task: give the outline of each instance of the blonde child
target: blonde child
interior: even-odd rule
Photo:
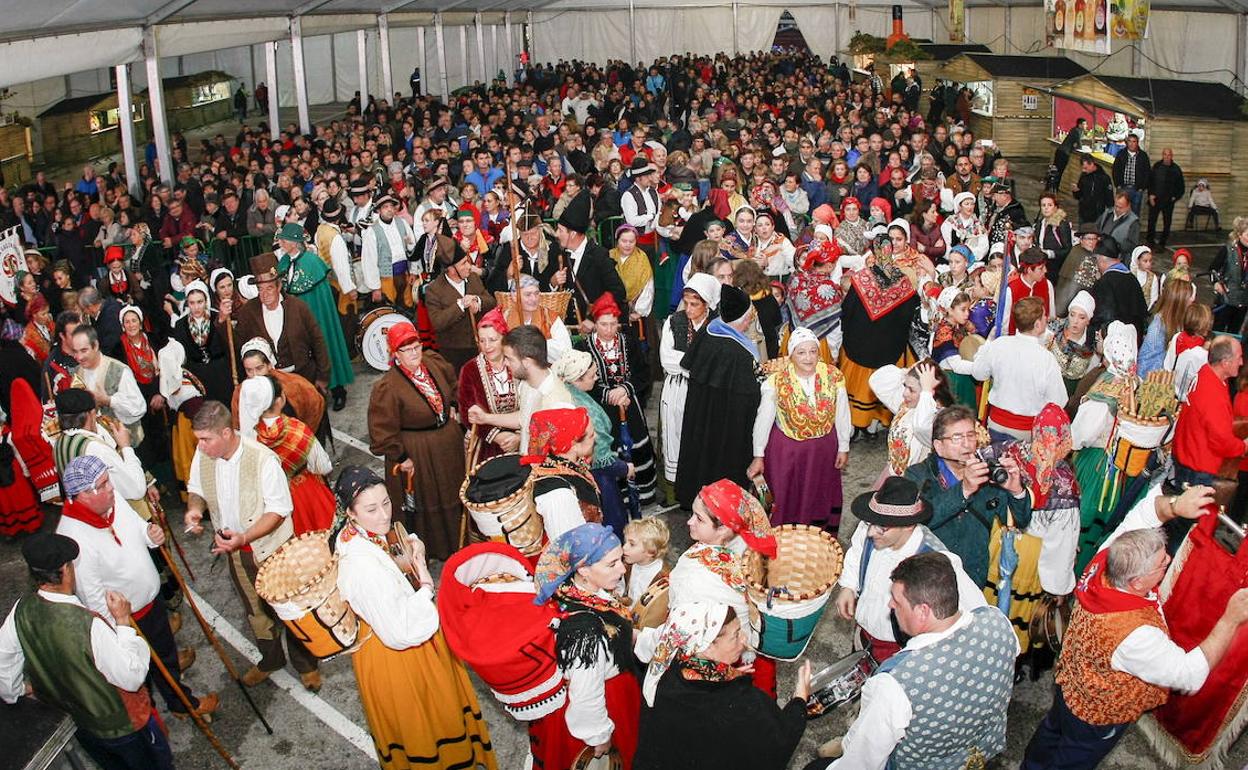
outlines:
[[[670,540],[670,532],[664,520],[655,515],[630,521],[624,528],[623,554],[627,569],[625,579],[627,597],[630,605],[635,605],[650,586],[669,572],[665,560]]]

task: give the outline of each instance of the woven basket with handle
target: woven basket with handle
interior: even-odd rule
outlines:
[[[744,570],[751,597],[759,602],[792,601],[804,601],[814,599],[829,591],[840,577],[843,561],[843,553],[840,545],[831,534],[814,526],[801,524],[786,524],[774,528],[773,533],[777,539],[778,549],[776,558],[770,559],[755,551],[749,549],[744,556]]]
[[[540,305],[553,313],[559,318],[564,318],[571,296],[571,291],[540,292]],[[495,297],[500,311],[505,315],[509,314],[515,304],[515,294],[503,291],[495,291]]]

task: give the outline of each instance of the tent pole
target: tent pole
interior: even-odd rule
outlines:
[[[395,92],[393,80],[392,65],[390,51],[389,28],[387,14],[379,14],[378,19],[378,51],[381,65],[382,85],[385,98],[388,101],[392,100]]]
[[[841,46],[840,3],[836,1],[833,5],[833,49],[832,56],[838,59]]]
[[[277,141],[280,137],[280,124],[279,101],[277,74],[277,61],[276,56],[278,44],[275,40],[264,44],[268,98],[268,112],[270,128],[270,141]]]
[[[630,67],[637,62],[636,45],[635,0],[629,0],[630,46]]]
[[[1013,44],[1011,35],[1012,29],[1012,5],[1008,3],[1004,6],[1004,46],[1003,51],[1008,54]]]
[[[471,84],[471,75],[469,69],[467,25],[459,25],[460,56],[461,72],[465,86]]]
[[[1237,49],[1236,68],[1239,81],[1236,90],[1243,95],[1248,88],[1245,84],[1248,79],[1248,13],[1242,13],[1238,15],[1237,34]]]
[[[507,86],[510,87],[514,86],[515,55],[513,49],[513,35],[511,19],[511,11],[509,10],[504,12],[504,25],[505,47],[507,55],[506,63],[503,68]]]
[[[148,117],[151,132],[156,145],[160,179],[171,186],[174,179],[164,98],[155,28],[147,26],[144,30],[144,46],[145,62],[148,85],[149,113]]]
[[[488,84],[488,79],[486,69],[486,62],[484,40],[484,30],[482,24],[482,16],[479,10],[475,15],[474,22],[477,50],[478,70],[480,77],[480,82],[484,84]]]
[[[128,64],[120,64],[115,67],[118,101],[119,125],[126,178],[130,192],[137,200],[141,191],[136,152],[136,140],[134,128],[133,101]]]
[[[526,13],[528,59],[530,66],[536,66],[537,59],[536,54],[534,20],[533,10],[528,10]]]
[[[361,28],[357,33],[357,60],[360,97],[360,109],[362,114],[368,102],[368,95],[367,44],[367,31]]]
[[[490,72],[487,73],[487,77],[485,81],[488,86],[493,80],[492,71],[496,69],[498,64],[498,24],[490,25],[491,37],[491,44],[490,48],[493,61],[493,65]]]
[[[310,120],[305,65],[302,42],[301,18],[297,16],[291,18],[290,26],[293,72],[297,110],[301,133],[306,135],[311,133],[311,124]]]
[[[426,28],[422,26],[418,28],[417,42],[418,54],[418,61],[422,76],[421,81],[421,85],[422,95],[427,95],[432,93],[434,84],[429,79],[429,70],[426,51]]]
[[[449,102],[449,88],[448,81],[444,39],[444,31],[441,12],[435,13],[435,25],[434,29],[435,33],[436,51],[440,68],[440,76],[441,98],[444,103]]]
[[[738,25],[738,3],[734,2],[732,4],[732,18],[733,40],[733,52],[734,56],[740,55]]]

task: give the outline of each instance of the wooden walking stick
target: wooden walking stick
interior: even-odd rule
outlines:
[[[236,384],[239,382],[237,368],[237,351],[234,344],[234,338],[233,321],[232,318],[225,321],[228,349],[230,353],[230,366],[232,383]]]
[[[510,245],[511,249],[512,268],[514,276],[513,302],[519,310],[519,287],[521,271],[521,263],[519,246],[520,224],[517,215],[517,203],[513,177],[514,167],[509,158],[506,165],[507,185],[507,201],[512,229]]]
[[[168,539],[173,545],[176,552],[180,558],[191,580],[195,581],[196,577],[187,559],[185,552],[173,533],[173,529],[169,526],[167,516],[160,502],[149,502],[149,507],[158,524],[164,531]],[[167,562],[171,560],[166,553]],[[171,564],[171,569],[177,570]],[[167,550],[163,545],[162,549]]]
[[[235,681],[246,701],[270,736],[275,732],[253,699],[232,661],[224,649],[220,641],[194,601],[191,593],[170,555],[167,546],[161,545],[160,550],[169,565],[171,572],[183,593],[185,603],[191,610],[210,644],[222,662],[230,678]]]
[[[203,718],[195,709],[185,692],[162,661],[133,618],[130,625],[136,632],[148,645],[151,659],[167,683],[187,709],[191,718],[213,747],[231,769],[235,770],[241,770],[240,765],[235,761],[216,736]]]

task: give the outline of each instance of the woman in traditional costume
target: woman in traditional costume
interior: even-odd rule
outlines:
[[[953,197],[954,213],[947,217],[941,226],[944,243],[951,249],[959,245],[964,245],[970,250],[971,256],[968,261],[981,261],[987,256],[990,246],[987,229],[976,213],[976,198],[972,192],[961,192]]]
[[[923,461],[931,453],[932,425],[939,410],[955,403],[943,371],[929,358],[907,369],[891,365],[882,367],[871,375],[868,385],[893,415],[888,431],[888,462],[881,477],[902,475],[909,466]]]
[[[587,522],[558,536],[543,552],[535,569],[536,604],[554,600],[561,618],[556,634],[556,656],[568,685],[568,706],[564,716],[570,734],[583,743],[591,756],[602,756],[613,750],[618,753],[623,770],[630,770],[636,750],[641,697],[632,651],[633,630],[630,611],[613,592],[626,571],[621,543],[609,527]]]
[[[1113,320],[1106,329],[1102,349],[1106,368],[1083,397],[1072,423],[1071,429],[1074,451],[1074,463],[1081,499],[1080,507],[1081,529],[1079,551],[1074,573],[1080,575],[1110,532],[1109,524],[1118,505],[1130,506],[1134,500],[1120,500],[1123,485],[1111,479],[1114,473],[1109,441],[1115,430],[1118,410],[1133,401],[1139,380],[1136,374],[1137,347],[1135,327]]]
[[[772,524],[812,524],[835,534],[839,528],[842,498],[841,472],[847,464],[852,427],[849,417],[848,401],[840,371],[820,360],[818,339],[810,330],[799,327],[790,335],[788,363],[763,383],[760,406],[754,422],[754,459],[747,473],[750,477],[763,476],[774,496],[771,517]]]
[[[655,456],[644,411],[651,384],[648,362],[634,339],[620,332],[620,310],[611,294],[605,292],[589,309],[596,328],[577,346],[590,354],[598,370],[598,379],[591,394],[602,407],[611,421],[613,438],[617,446],[624,448],[625,441],[624,430],[626,426],[632,441],[632,460],[635,470],[635,480],[642,506],[655,500],[657,481]]]
[[[368,413],[370,451],[384,458],[387,471],[386,484],[393,503],[401,509],[406,493],[414,497],[414,510],[404,512],[405,524],[424,539],[431,556],[444,561],[457,547],[459,526],[463,511],[458,492],[465,473],[462,429],[451,417],[455,396],[455,375],[449,363],[434,351],[423,351],[415,325],[404,321],[388,328],[387,341],[394,365],[376,381],[371,392]]]
[[[23,330],[21,345],[41,367],[50,354],[55,333],[55,323],[51,315],[49,303],[42,293],[36,293],[25,305],[25,316],[26,324]]]
[[[551,361],[557,360],[563,353],[572,348],[571,336],[562,319],[555,313],[541,304],[541,296],[540,284],[537,279],[527,274],[522,274],[519,282],[518,303],[512,303],[506,314],[505,319],[509,329],[525,325],[531,325],[540,330],[547,341],[547,358]]]
[[[665,319],[661,336],[659,358],[665,377],[660,403],[660,425],[664,463],[664,475],[668,482],[675,483],[677,473],[684,408],[688,387],[688,371],[682,367],[683,358],[696,336],[704,330],[707,323],[714,317],[721,285],[707,273],[695,273],[688,278],[683,293],[683,308],[674,312]]]
[[[593,458],[596,434],[587,410],[575,407],[540,410],[531,416],[529,430],[530,440],[529,453],[521,457],[521,463],[532,467],[534,504],[542,519],[548,539],[552,541],[564,533],[586,522],[602,523],[603,509],[600,491],[589,464]]]
[[[633,472],[631,465],[621,459],[614,446],[611,421],[603,408],[590,394],[596,389],[599,373],[592,356],[585,351],[573,350],[564,354],[552,367],[552,372],[566,384],[574,406],[584,409],[590,418],[595,437],[592,457],[589,463],[598,490],[603,523],[611,527],[622,540],[625,525],[631,517],[620,487]]]
[[[59,496],[60,490],[51,447],[41,432],[43,411],[33,389],[25,379],[16,378],[10,388],[10,411],[0,429],[0,537],[9,538],[39,531],[44,523],[44,515],[39,503],[50,501]]]
[[[654,274],[647,253],[637,248],[637,229],[624,223],[615,231],[616,243],[609,253],[625,288],[628,304],[631,309],[629,321],[631,330],[638,331],[638,338],[643,340],[653,337],[653,327],[649,321],[654,308],[655,288]]]
[[[279,250],[279,271],[286,276],[285,288],[288,293],[303,300],[308,306],[321,329],[331,362],[328,386],[333,395],[333,408],[339,411],[346,403],[346,386],[354,382],[354,375],[335,300],[328,282],[329,268],[316,252],[306,250],[306,232],[302,224],[289,223],[282,226],[277,235]]]
[[[768,276],[784,279],[793,272],[795,248],[788,238],[777,230],[775,216],[771,211],[764,210],[757,213],[754,227],[755,241],[750,253],[751,258],[762,268],[764,273]]]
[[[861,203],[857,198],[850,196],[841,200],[841,222],[835,229],[835,237],[847,254],[858,255],[865,253],[869,245],[867,233],[869,227],[867,221],[861,217]]]
[[[241,387],[239,424],[241,435],[257,440],[276,454],[287,477],[294,506],[291,518],[295,534],[328,529],[332,526],[335,514],[335,501],[324,478],[333,470],[332,460],[308,426],[297,419],[283,414],[286,401],[279,382],[271,376],[257,376],[244,381]]]
[[[720,251],[722,255],[731,260],[747,258],[752,255],[755,245],[754,231],[756,214],[755,210],[748,205],[744,205],[735,211],[733,218],[734,231],[723,237],[720,243]]]
[[[746,648],[748,618],[739,618],[731,606],[718,602],[690,602],[673,611],[665,625],[643,687],[643,696],[650,707],[642,711],[638,752],[634,766],[638,770],[702,767],[740,767],[755,770],[782,770],[787,767],[806,727],[806,702],[810,694],[810,662],[806,662],[799,670],[793,697],[781,708],[775,700],[757,688],[737,664]]]
[[[434,604],[434,582],[427,565],[425,548],[419,539],[409,535],[412,557],[393,557],[385,539],[392,522],[391,500],[383,480],[367,469],[353,465],[343,470],[336,483],[337,499],[346,512],[346,522],[333,541],[338,558],[337,588],[360,621],[362,645],[351,656],[361,701],[381,769],[390,770],[434,767],[497,768],[487,727],[466,669],[450,651],[439,628],[438,612]]]
[[[458,389],[459,414],[466,416],[470,408],[475,405],[492,414],[516,413],[516,382],[503,358],[502,339],[509,328],[501,310],[496,306],[477,321],[479,354],[463,366],[459,372]],[[519,446],[519,431],[488,426],[488,430],[478,437],[476,460],[483,461],[503,453],[516,451]],[[473,425],[469,430],[483,430]]]
[[[970,248],[963,244],[950,248],[945,258],[945,264],[938,267],[937,283],[944,288],[952,287],[968,293],[972,292],[974,284],[970,268],[975,260]]]
[[[1072,300],[1065,319],[1055,319],[1050,322],[1051,336],[1046,346],[1058,362],[1068,395],[1074,394],[1083,377],[1099,365],[1100,359],[1097,353],[1095,336],[1091,334],[1088,327],[1095,310],[1095,301],[1087,291],[1080,290]]]
[[[815,240],[807,254],[801,269],[789,281],[785,298],[785,307],[792,326],[808,329],[819,341],[821,361],[830,364],[837,361],[842,345],[841,308],[845,293],[840,284],[840,259],[843,253],[835,240],[820,237]],[[791,339],[787,344],[791,352]]]
[[[216,314],[211,305],[210,292],[205,282],[197,280],[190,283],[185,290],[185,304],[187,311],[174,325],[171,338],[179,342],[185,352],[185,368],[204,385],[206,392],[202,394],[208,399],[229,403],[234,389],[229,358],[233,354],[229,348],[223,328],[216,322]]]
[[[888,427],[893,414],[879,399],[869,383],[871,375],[880,367],[892,365],[908,368],[915,358],[908,345],[909,330],[920,300],[907,276],[891,261],[892,245],[886,234],[875,237],[872,258],[868,258],[868,266],[851,274],[851,287],[842,304],[843,345],[838,363],[845,380],[854,428],[872,433],[880,425]]]
[[[144,438],[135,451],[143,465],[162,481],[168,483],[173,482],[170,448],[170,427],[165,398],[160,391],[160,364],[157,351],[163,347],[165,341],[157,336],[157,332],[147,332],[144,312],[138,306],[128,305],[120,310],[122,333],[118,349],[112,356],[128,365],[147,404],[147,409],[142,421]]]
[[[970,373],[971,361],[961,355],[960,348],[967,337],[975,333],[974,325],[970,322],[971,295],[955,287],[946,287],[937,298],[936,321],[932,335],[931,358],[938,363],[949,383],[949,387],[956,402],[976,409],[978,404],[976,382]]]
[[[1146,307],[1151,310],[1160,299],[1163,283],[1163,277],[1152,271],[1153,253],[1147,245],[1139,245],[1133,250],[1130,259],[1130,271],[1140,284]]]

